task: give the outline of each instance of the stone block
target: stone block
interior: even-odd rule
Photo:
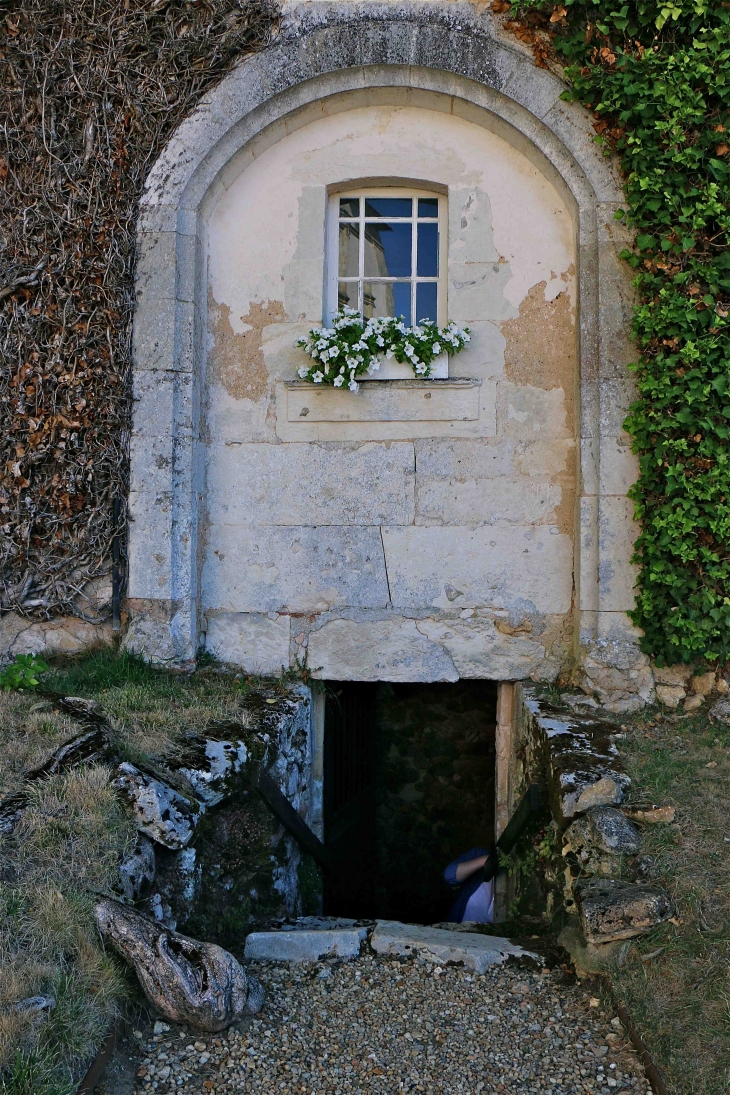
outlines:
[[[684,710],[688,712],[697,711],[705,703],[705,697],[698,694],[694,694],[687,697],[684,701]]]
[[[129,580],[128,595],[133,598],[159,598],[169,596],[172,573],[172,543],[173,495],[171,491],[157,493],[156,492],[130,492],[129,499]]]
[[[654,666],[653,671],[657,684],[686,688],[689,680],[692,675],[692,666],[679,665],[660,667]]]
[[[600,448],[600,493],[606,495],[626,495],[631,486],[635,483],[639,473],[638,456],[632,452],[628,436],[624,434],[617,437],[606,437],[601,439]]]
[[[294,424],[306,419],[308,423],[417,422],[475,421],[480,415],[479,382],[467,379],[427,380],[363,381],[358,392],[297,382],[287,384],[287,421]]]
[[[716,672],[712,671],[704,674],[692,676],[690,681],[690,685],[692,692],[698,695],[705,696],[710,695],[715,688],[716,680]]]
[[[730,698],[725,698],[715,702],[708,712],[712,718],[726,725],[730,725]]]
[[[290,618],[286,615],[266,615],[258,613],[241,612],[209,614],[207,618],[206,647],[207,651],[223,662],[241,666],[246,672],[261,675],[276,675],[289,664]]]
[[[473,380],[459,377],[441,381],[384,381],[366,382],[355,397],[362,402],[355,407],[343,400],[352,393],[305,384],[288,386],[282,383],[276,385],[276,433],[283,441],[328,441],[407,440],[438,437],[493,437],[496,433],[496,382],[491,380]],[[430,386],[423,393],[398,391],[383,395],[382,391],[395,384],[412,388],[415,383]],[[321,421],[310,418],[312,393],[322,404]],[[436,393],[435,385],[452,385],[451,392]],[[344,408],[347,418],[337,418],[338,408]],[[295,402],[290,411],[289,400],[293,391]],[[341,397],[333,410],[332,397]],[[404,402],[408,405],[402,414],[399,407]]]
[[[562,501],[563,493],[561,486],[548,480],[540,480],[523,477],[491,479],[483,478],[465,480],[440,476],[428,478],[419,474],[417,481],[416,524],[422,525],[513,524],[523,525],[546,524],[555,521],[556,511]]]
[[[170,295],[154,299],[150,296],[135,312],[133,328],[133,359],[136,373],[145,370],[172,370],[175,366],[175,340],[176,302]]]
[[[544,115],[543,121],[574,155],[587,175],[597,198],[600,202],[621,202],[622,195],[621,177],[616,163],[613,158],[603,156],[595,145],[595,133],[590,123],[590,117],[579,104],[560,101]]]
[[[627,498],[622,496],[601,497],[599,512],[599,538],[600,550],[599,573],[600,610],[624,613],[635,606],[635,585],[638,572],[637,565],[630,561],[634,542],[641,528],[634,520],[634,503]]]
[[[622,857],[637,855],[640,849],[641,838],[638,830],[621,811],[610,806],[594,806],[570,825],[563,836],[563,854],[574,852],[583,871],[609,877],[620,870]]]
[[[189,844],[202,812],[200,804],[183,796],[173,788],[146,773],[141,772],[133,765],[126,761],[119,764],[113,783],[131,806],[137,829],[155,842],[171,850],[178,850]]]
[[[686,695],[685,689],[681,686],[661,685],[657,685],[655,690],[657,700],[664,706],[670,708],[677,708]]]
[[[551,526],[481,527],[383,527],[383,540],[391,597],[394,606],[401,608],[511,608],[515,602],[530,603],[533,610],[548,615],[569,612],[572,593],[573,549],[571,539]]]
[[[284,526],[254,527],[218,524],[209,534],[202,579],[204,602],[208,609],[232,612],[281,612],[312,613],[325,612],[336,606],[368,608],[386,607],[389,598],[380,529],[363,526]]]
[[[324,525],[343,525],[410,524],[414,514],[414,453],[412,443],[367,443],[336,447],[315,444],[253,444],[212,446],[209,451],[207,482],[208,519],[211,524]]]
[[[518,459],[529,465],[528,445],[523,447],[513,442],[498,442],[494,440],[469,440],[445,438],[416,440],[415,448],[418,481],[426,483],[435,478],[453,479],[461,481],[507,477],[514,477],[517,471],[529,475],[527,467],[517,464]]]
[[[544,389],[530,385],[516,385],[506,380],[498,383],[497,416],[499,425],[498,432],[499,438],[531,441],[570,437],[570,428],[567,411],[566,394],[562,388]]]
[[[316,676],[325,679],[343,680],[412,682],[455,681],[460,678],[452,660],[440,645],[433,642],[417,628],[418,621],[396,617],[383,620],[359,622],[351,619],[336,619],[326,623],[310,633],[308,649],[308,663]]]
[[[312,963],[326,957],[353,959],[359,956],[362,943],[367,935],[367,927],[313,930],[267,931],[250,933],[246,938],[244,957],[248,960],[299,963]]]
[[[466,619],[437,620],[428,618],[416,620],[417,630],[443,649],[452,661],[461,678],[485,678],[495,680],[505,680],[525,678],[533,674],[545,661],[546,651],[540,642],[525,634],[510,635],[502,633],[496,628],[493,620],[473,617]]]
[[[194,383],[192,375],[163,370],[149,369],[135,372],[133,384],[133,430],[138,436],[157,437],[174,435],[178,439],[183,435],[191,433],[193,418]]]
[[[488,967],[501,964],[511,959],[538,957],[505,939],[495,936],[402,924],[398,922],[378,920],[371,939],[371,946],[376,954],[406,957],[419,957],[435,964],[455,963],[464,965],[479,974],[484,973]]]
[[[649,932],[676,914],[670,895],[657,887],[608,879],[593,879],[577,885],[575,891],[582,929],[588,942],[595,944],[630,938]]]

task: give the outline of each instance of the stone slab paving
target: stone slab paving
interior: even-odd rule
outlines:
[[[491,966],[481,975],[462,965],[441,965],[423,958],[402,959],[368,954],[346,962],[330,959],[305,966],[250,962],[250,968],[264,983],[268,996],[262,1014],[221,1035],[207,1036],[174,1026],[146,1039],[139,1033],[143,1061],[136,1080],[135,1094],[226,1095],[231,1092],[270,1095],[352,1095],[363,1093],[425,1092],[434,1095],[578,1095],[629,1091],[634,1095],[651,1095],[644,1073],[615,1020],[590,999],[590,990],[565,978],[561,971],[533,971],[511,964]]]
[[[429,960],[462,964],[479,974],[484,973],[489,966],[504,963],[510,958],[527,957],[539,960],[537,955],[533,955],[504,938],[401,923],[381,920],[376,922],[376,926],[371,938],[371,947],[378,955],[398,955],[404,957],[420,956]]]
[[[367,927],[333,929],[253,932],[247,935],[244,958],[251,960],[263,960],[284,961],[298,963],[311,963],[325,956],[334,956],[351,959],[359,956],[362,943],[368,934]]]

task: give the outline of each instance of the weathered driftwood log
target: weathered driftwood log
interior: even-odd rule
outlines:
[[[258,1012],[263,1004],[263,989],[257,980],[249,976],[232,955],[216,945],[197,941],[152,922],[126,906],[104,898],[95,907],[96,923],[101,933],[133,968],[147,997],[163,1015],[175,1022],[185,1023],[198,1029],[213,1032],[223,1030],[245,1015]]]

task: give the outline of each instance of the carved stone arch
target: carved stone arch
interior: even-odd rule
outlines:
[[[128,646],[154,660],[183,665],[194,661],[199,637],[200,552],[197,522],[204,490],[200,405],[204,388],[205,267],[200,224],[243,167],[287,131],[305,124],[319,111],[348,109],[347,103],[389,101],[395,95],[489,128],[531,160],[563,196],[574,217],[577,238],[579,309],[580,488],[576,527],[576,613],[581,647],[610,644],[618,660],[635,658],[635,637],[625,612],[633,604],[632,519],[626,493],[636,470],[620,426],[633,393],[626,368],[634,353],[630,337],[632,296],[629,275],[617,258],[624,241],[614,214],[623,199],[616,165],[595,145],[590,115],[579,106],[561,101],[564,84],[549,72],[535,68],[530,52],[502,35],[491,14],[461,3],[342,3],[325,1],[288,9],[278,37],[267,49],[241,62],[177,130],[149,174],[140,209],[134,349],[135,410],[132,455]]]

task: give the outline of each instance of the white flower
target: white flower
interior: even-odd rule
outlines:
[[[384,347],[385,343],[384,339],[382,335],[378,335],[376,339],[376,344],[380,347]]]
[[[303,379],[307,376],[308,372],[307,368],[302,366],[298,369],[298,373],[299,377]]]
[[[321,371],[317,371],[312,375],[312,379],[314,383],[321,383],[324,377],[324,375]]]
[[[368,367],[368,372],[371,373],[379,370],[380,366],[380,362],[376,359],[372,359]]]
[[[441,346],[439,342],[434,342],[432,349],[435,356],[441,353]]]
[[[334,380],[334,386],[339,387],[343,385],[344,379],[341,375],[338,375]]]
[[[352,378],[351,378],[348,385],[349,390],[356,392],[359,390],[359,384]]]

